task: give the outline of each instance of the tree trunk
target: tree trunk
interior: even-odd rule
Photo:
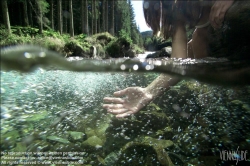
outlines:
[[[98,3],[98,13],[97,11],[98,15],[98,20],[97,18],[98,21],[97,26],[98,24],[97,33],[100,33],[101,31],[101,27],[100,29],[101,25],[101,20],[100,15],[101,17],[100,12],[101,10],[99,9],[101,9],[99,5]]]
[[[36,2],[38,10],[38,19],[39,29],[39,33],[42,34],[43,32],[43,16],[40,1],[41,3],[41,0],[37,0]]]
[[[91,35],[93,35],[94,29],[94,17],[93,12],[94,14],[93,0],[91,0],[91,16],[92,14],[91,21]]]
[[[62,34],[62,23],[63,25],[62,18],[62,0],[57,0],[58,12],[58,29],[60,34]]]
[[[23,9],[22,11],[23,7],[22,9],[23,6],[19,5],[17,5],[17,10],[15,12],[19,13],[18,16],[19,17],[18,21],[18,25],[24,26],[23,21],[24,16],[23,15]]]
[[[108,21],[109,23],[108,15],[109,11],[108,4],[108,0],[106,2],[106,13],[105,11],[106,16],[104,17],[106,17],[105,22],[106,20],[105,24],[106,22],[106,28],[105,28],[107,32],[109,32],[109,28],[108,24],[109,26]]]
[[[102,31],[105,32],[106,31],[105,24],[105,14],[106,16],[105,11],[106,0],[102,0]]]
[[[64,31],[63,29],[64,33],[68,33],[68,23],[69,13],[67,12],[68,10],[68,5],[67,1],[64,1],[63,16],[64,22],[63,20],[64,26],[63,27]]]
[[[51,23],[51,27],[54,31],[54,6],[53,8],[54,4],[54,0],[50,0],[51,4],[50,2],[50,11],[51,17],[50,15]]]
[[[115,4],[114,0],[112,0],[111,3],[111,27],[110,32],[113,36],[114,34],[114,19],[115,17],[114,16]]]
[[[85,17],[84,19],[85,15],[85,1],[83,0],[81,2],[81,18],[80,16],[81,20],[81,33],[83,33],[84,35],[85,31]]]
[[[30,2],[27,4],[29,4],[28,11],[29,16],[30,26],[33,27],[33,20],[32,9],[30,3],[32,2],[28,1]]]
[[[23,3],[24,17],[24,22],[25,26],[29,26],[28,12],[27,7],[27,0],[24,0]]]
[[[74,30],[73,17],[73,13],[72,0],[69,0],[69,4],[70,18],[70,36],[73,37],[74,37]]]
[[[82,25],[81,23],[82,27],[82,33],[89,35],[87,34],[89,34],[88,21],[88,1],[86,0],[82,0],[81,3],[82,3],[81,6],[81,11],[82,15],[81,20],[82,18]]]
[[[4,24],[7,30],[8,34],[11,34],[11,30],[9,16],[8,9],[7,0],[1,0],[2,4],[2,10],[3,14]]]
[[[94,0],[94,34],[98,33],[97,32],[97,15],[96,4],[96,0]]]

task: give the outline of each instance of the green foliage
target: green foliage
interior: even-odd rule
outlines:
[[[126,46],[130,46],[133,42],[128,33],[123,29],[120,31],[119,30],[119,35],[118,36],[119,42],[125,45]]]
[[[139,45],[133,44],[132,48],[136,51],[136,54],[141,54],[145,52],[145,50],[138,46]]]
[[[144,43],[145,47],[148,46],[153,43],[152,40],[152,38],[148,37],[144,39]]]
[[[50,30],[45,31],[44,30],[43,35],[46,36],[57,38],[61,38],[61,36],[59,32],[56,32],[50,29]]]
[[[38,0],[36,1],[39,7],[41,12],[42,12],[42,14],[48,13],[49,11],[49,3],[45,0]]]
[[[145,51],[139,47],[139,46],[135,44],[134,45],[132,40],[128,34],[125,30],[121,30],[119,33],[118,38],[113,39],[112,41],[108,43],[108,44],[105,48],[107,53],[113,58],[118,57],[124,56],[124,51],[127,50],[131,49],[135,50],[138,55],[138,53],[142,53]]]
[[[85,34],[80,34],[74,37],[76,38],[74,39],[79,40],[83,40],[88,36]]]
[[[61,53],[63,52],[63,48],[65,43],[65,41],[59,38],[47,36],[42,37],[40,36],[36,36],[33,40],[33,44],[42,46],[43,47],[47,48],[51,50],[58,51],[56,52],[61,52]]]
[[[117,4],[116,9],[117,16],[116,17],[120,19],[117,19],[116,23],[118,27],[116,28],[118,28],[118,32],[122,30],[124,30],[130,38],[131,36],[131,19],[130,15],[131,15],[129,8],[129,3],[128,5],[127,1],[117,1],[116,6]]]
[[[0,45],[3,46],[13,45],[20,44],[30,43],[32,42],[32,38],[31,35],[27,34],[22,31],[21,27],[13,27],[12,32],[12,34],[8,34],[8,33],[4,27],[5,26],[0,26]]]
[[[13,45],[31,43],[32,41],[30,36],[22,36],[24,35],[20,36],[15,34],[11,34],[9,35],[3,35],[1,38],[0,45],[3,46]],[[0,33],[2,33],[1,31]]]
[[[165,40],[161,37],[154,36],[152,37],[148,37],[144,38],[144,45],[145,49],[152,51],[156,51],[158,48],[158,46],[164,44],[165,42],[169,42],[171,41],[170,39],[166,41],[167,40]]]
[[[16,27],[12,27],[12,33],[18,35],[27,35],[34,36],[38,34],[39,30],[36,28],[29,27],[25,27],[15,26]]]
[[[110,42],[108,44],[105,48],[106,52],[112,57],[118,57],[118,55],[119,55],[121,51],[120,46],[118,40],[119,39],[115,39]]]

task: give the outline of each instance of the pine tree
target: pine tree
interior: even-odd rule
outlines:
[[[114,27],[115,29],[114,25],[115,17],[114,15],[115,11],[114,13],[115,9],[115,1],[113,0],[111,2],[111,25],[110,32],[112,35],[116,35],[114,33]]]
[[[57,4],[58,10],[57,8],[58,14],[58,22],[57,20],[58,25],[58,29],[60,34],[62,34],[63,27],[62,24],[63,26],[62,13],[62,0],[57,0]]]
[[[96,34],[97,32],[97,18],[96,5],[96,0],[93,0],[93,12],[92,17],[94,18],[92,18],[94,23],[93,28],[93,34]]]
[[[28,12],[27,7],[27,0],[23,0],[22,2],[23,4],[24,16],[24,20],[25,26],[29,26]]]
[[[106,20],[105,18],[106,27],[107,28],[105,28],[107,32],[109,32],[109,28],[108,24],[109,26],[109,21],[108,17],[109,13],[109,3],[108,2],[110,1],[107,0],[105,5],[106,11],[105,12],[105,16]]]
[[[88,1],[86,0],[82,0],[81,3],[81,16],[82,20],[81,23],[82,29],[82,33],[89,35],[87,34],[89,34],[88,21]]]
[[[133,42],[133,43],[138,44],[139,44],[139,29],[138,31],[135,19],[135,15],[133,7],[131,3],[131,0],[129,0],[129,4],[130,16],[130,22],[131,20],[130,24],[131,34],[131,38]]]
[[[105,1],[107,0],[102,0],[102,28],[101,28],[104,33],[106,31],[105,22],[106,21],[105,18],[106,12],[106,8],[105,7],[107,2]]]
[[[116,28],[118,32],[122,30],[124,30],[130,38],[131,34],[130,22],[130,17],[129,4],[125,1],[117,1],[116,8]]]
[[[70,36],[73,37],[74,37],[74,26],[73,17],[73,13],[72,0],[69,0],[69,4],[70,18]]]
[[[1,3],[2,7],[2,10],[4,18],[4,23],[6,28],[8,32],[8,34],[11,34],[11,31],[10,22],[8,9],[7,0],[1,0],[2,4]]]
[[[51,23],[51,27],[54,31],[54,0],[50,0],[50,17]]]
[[[42,34],[43,32],[43,16],[41,2],[42,4],[41,0],[37,0],[36,2],[38,11],[38,16],[37,17],[39,25],[39,33]]]

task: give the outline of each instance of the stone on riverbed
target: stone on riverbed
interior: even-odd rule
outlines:
[[[84,139],[85,135],[83,132],[79,132],[71,131],[69,133],[69,141],[73,142],[82,141]]]
[[[48,135],[47,140],[52,141],[63,143],[70,143],[68,140],[60,137],[54,136],[49,136]]]
[[[86,145],[88,145],[94,147],[104,146],[103,145],[104,143],[105,142],[96,136],[91,136],[93,137],[90,137],[85,141],[81,144]]]

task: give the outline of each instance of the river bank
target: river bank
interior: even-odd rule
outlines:
[[[102,59],[110,58],[129,57],[133,58],[137,54],[145,52],[143,46],[139,46],[133,43],[131,39],[126,35],[125,31],[121,31],[118,36],[113,36],[107,32],[96,34],[92,36],[88,36],[84,34],[77,35],[73,38],[66,34],[62,34],[62,35],[55,31],[49,30],[44,30],[42,35],[38,33],[39,29],[28,27],[12,27],[12,34],[9,35],[1,25],[0,30],[0,47],[3,48],[7,46],[21,45],[30,44],[40,46],[59,53],[66,57],[77,56],[85,58]]]

